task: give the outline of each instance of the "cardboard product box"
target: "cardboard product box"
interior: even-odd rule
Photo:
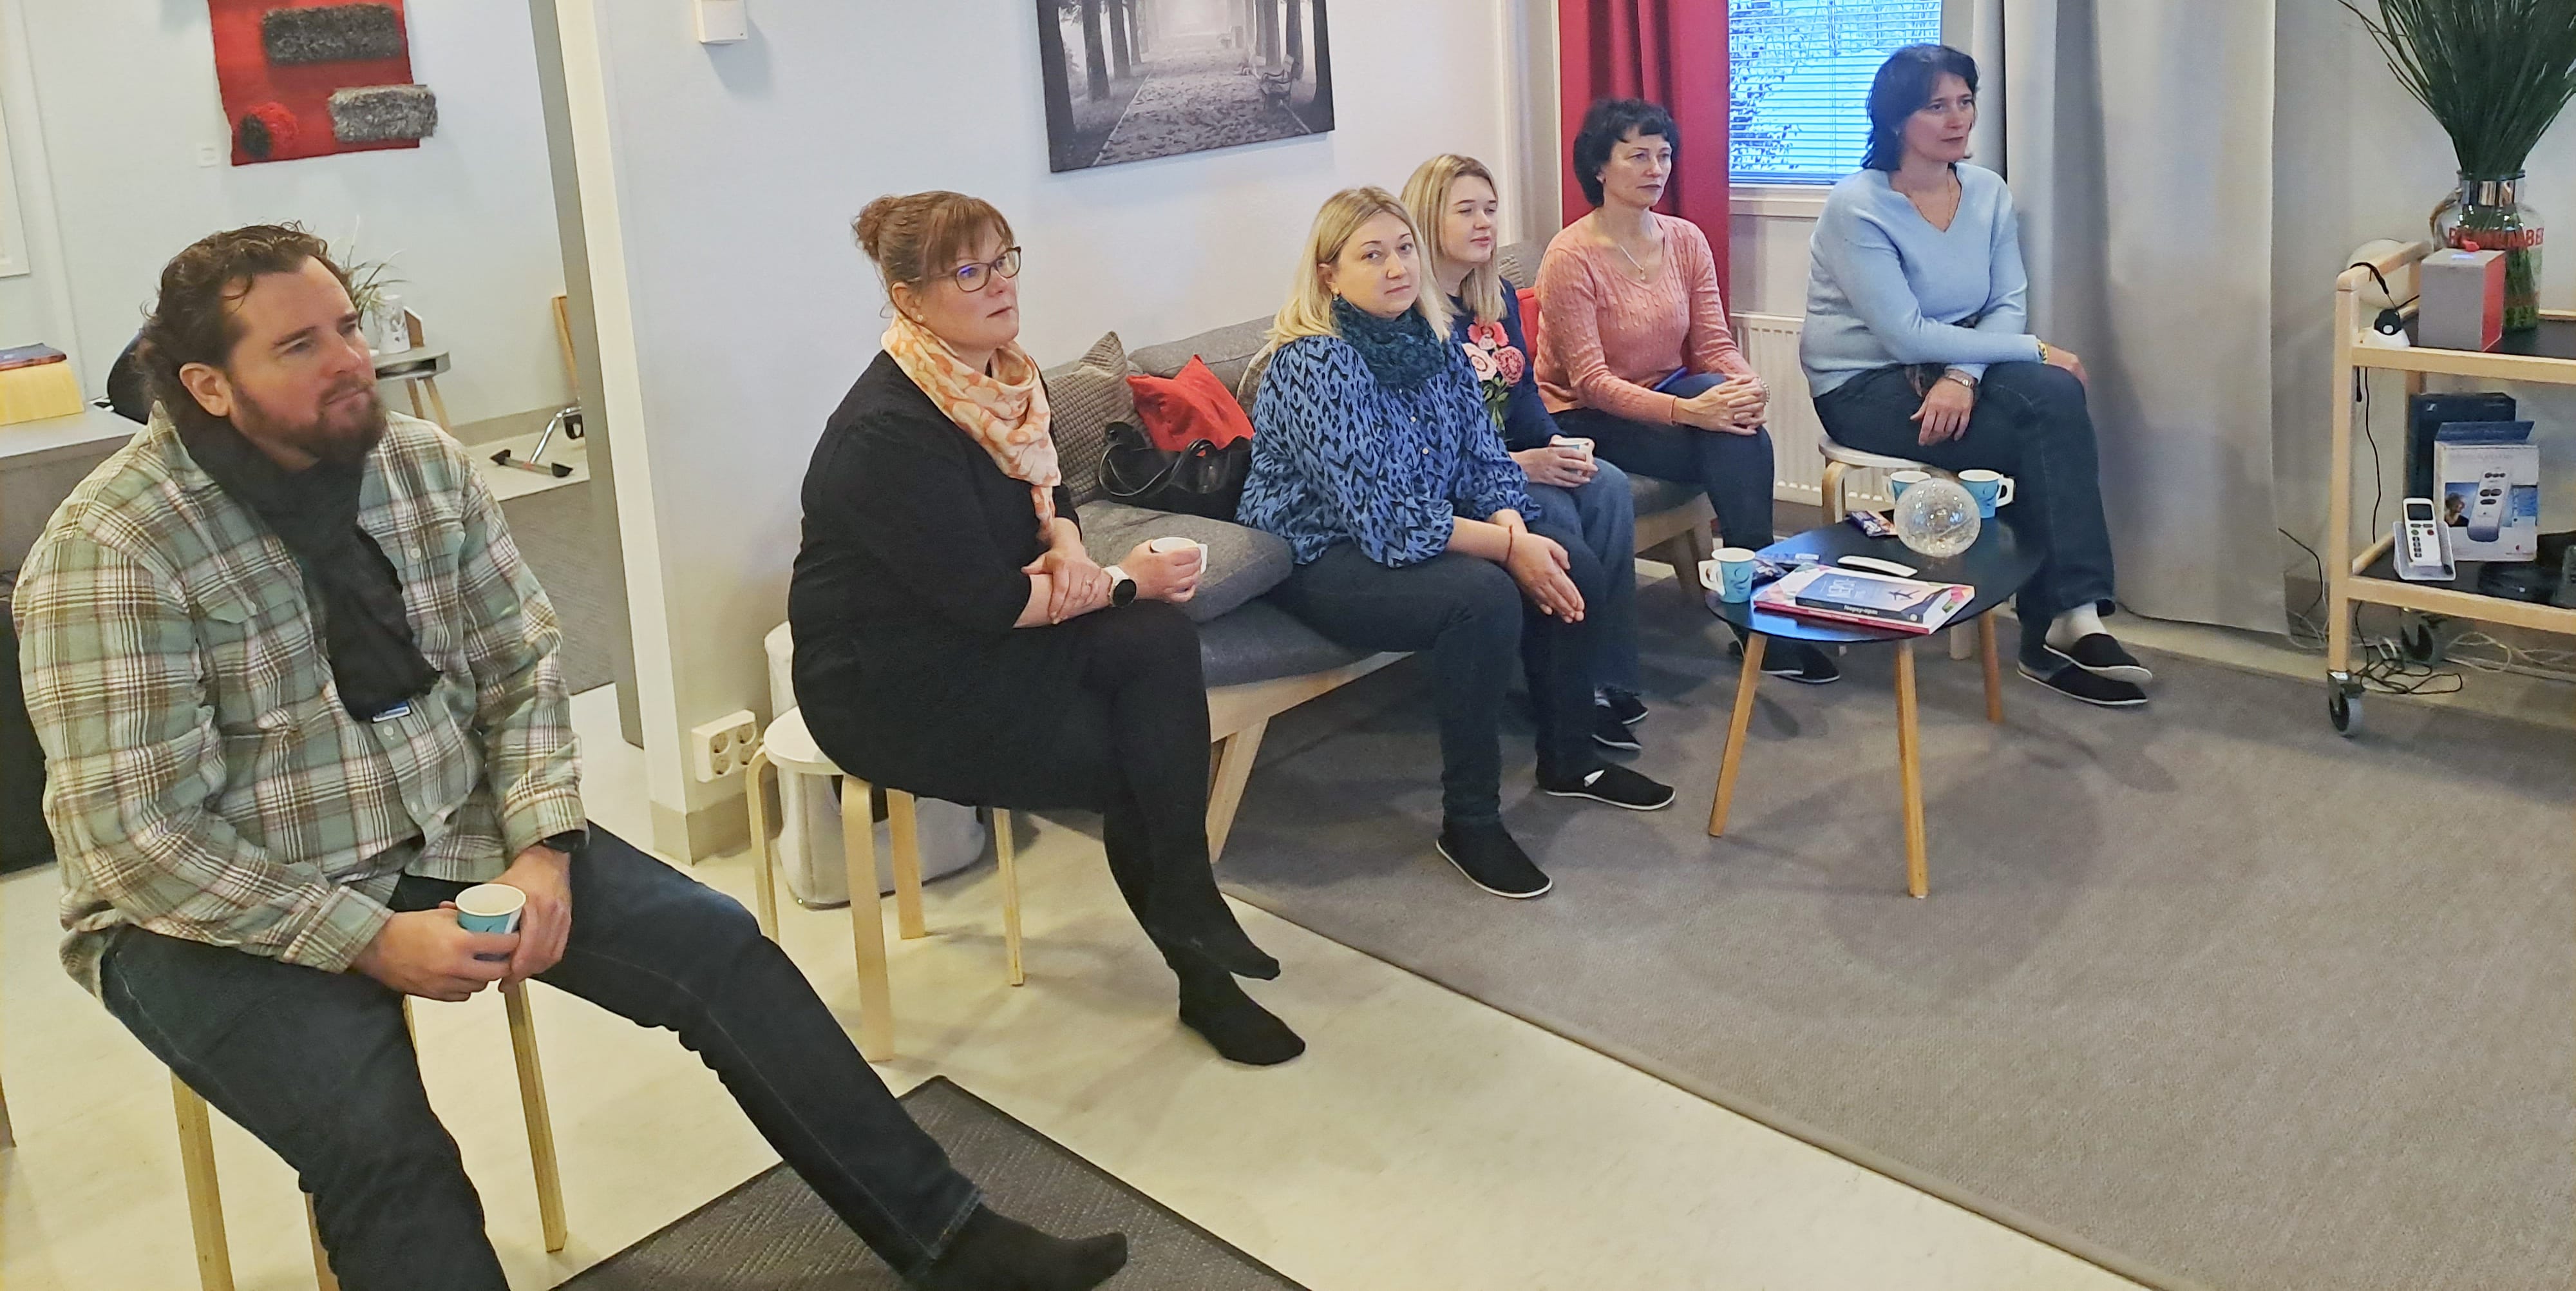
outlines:
[[[2537,555],[2539,532],[2539,447],[2530,441],[2531,421],[2505,422],[2454,422],[2441,427],[2434,444],[2435,502],[2438,520],[2450,527],[2449,538],[2454,558],[2463,561],[2532,561]]]

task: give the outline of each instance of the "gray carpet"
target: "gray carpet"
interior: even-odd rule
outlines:
[[[591,512],[592,485],[588,480],[502,501],[502,510],[516,545],[557,611],[564,639],[560,658],[569,691],[576,694],[614,680],[613,646],[622,618],[615,600],[617,552],[607,551]]]
[[[1298,1286],[944,1078],[933,1078],[901,1099],[916,1120],[944,1146],[957,1166],[980,1185],[996,1210],[1061,1235],[1123,1230],[1130,1238],[1131,1263],[1103,1286],[1109,1291],[1299,1291]],[[562,1285],[565,1291],[708,1291],[754,1287],[761,1291],[898,1291],[902,1284],[787,1167],[778,1165]]]
[[[2576,882],[2571,882],[2568,736],[2374,699],[2369,739],[2346,743],[2327,728],[2321,687],[2159,657],[2156,702],[2142,713],[2083,708],[2006,673],[2007,727],[1984,724],[1976,666],[1924,652],[1923,705],[1931,899],[1904,896],[1889,649],[1855,650],[1841,686],[1763,685],[1728,839],[1703,833],[1735,677],[1712,622],[1663,589],[1646,590],[1651,714],[1637,766],[1681,788],[1673,809],[1642,815],[1533,794],[1525,721],[1507,719],[1506,820],[1557,881],[1543,900],[1503,902],[1474,891],[1435,855],[1437,740],[1417,658],[1276,721],[1220,869],[1231,891],[1297,923],[1638,1066],[1705,1097],[2155,1286],[2236,1291],[2567,1288],[2575,1268]]]

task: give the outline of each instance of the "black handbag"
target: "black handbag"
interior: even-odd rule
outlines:
[[[1118,420],[1105,427],[1106,446],[1099,476],[1104,494],[1112,500],[1138,507],[1232,521],[1251,465],[1252,443],[1247,437],[1219,449],[1210,440],[1196,440],[1179,452],[1158,448],[1140,427]]]

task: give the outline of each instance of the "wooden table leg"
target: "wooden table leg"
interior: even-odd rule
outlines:
[[[1708,832],[1711,837],[1722,836],[1729,813],[1743,746],[1749,729],[1767,638],[1759,633],[1749,633],[1744,643],[1744,658],[1738,690],[1731,716],[1728,738],[1710,814]]]
[[[1898,742],[1904,813],[1908,892],[1920,899],[1928,893],[1928,869],[1920,768],[1914,643],[1910,638],[1897,643],[1896,693],[1898,708]]]
[[[890,843],[892,848],[891,866],[895,883],[899,935],[904,939],[917,939],[926,935],[922,904],[920,855],[917,828],[917,801],[911,793],[889,789],[887,793]]]
[[[2001,724],[2004,718],[2000,684],[2000,669],[1996,623],[1992,611],[1978,618],[1977,628],[1984,680],[1987,716],[1990,723]]]
[[[858,1045],[864,1057],[872,1061],[885,1061],[894,1054],[894,1029],[887,953],[876,867],[870,790],[867,783],[854,777],[844,777],[841,798],[845,858],[861,1009]]]

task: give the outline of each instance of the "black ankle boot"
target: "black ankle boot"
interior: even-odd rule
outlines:
[[[1210,875],[1198,881],[1157,882],[1143,921],[1150,936],[1160,945],[1192,952],[1235,975],[1263,980],[1275,979],[1281,970],[1277,960],[1264,952],[1244,933]]]
[[[1305,1052],[1305,1043],[1286,1024],[1250,998],[1226,970],[1213,964],[1193,963],[1185,951],[1166,956],[1179,979],[1179,1019],[1199,1034],[1224,1058],[1253,1067],[1283,1064]]]
[[[1088,1291],[1114,1276],[1128,1261],[1127,1238],[1117,1232],[1076,1240],[1057,1238],[979,1206],[920,1281],[925,1291]]]

